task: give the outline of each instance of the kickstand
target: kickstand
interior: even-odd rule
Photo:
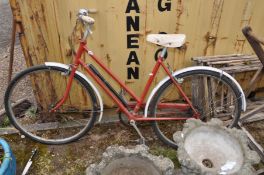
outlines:
[[[131,120],[130,122],[130,126],[131,124],[136,131],[140,137],[139,142],[141,144],[146,145],[146,140],[143,136],[136,124],[134,120]]]

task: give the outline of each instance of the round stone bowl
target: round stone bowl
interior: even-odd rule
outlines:
[[[184,141],[184,147],[187,153],[204,171],[215,172],[219,172],[219,174],[231,174],[235,173],[239,171],[243,165],[244,159],[243,152],[242,148],[237,139],[231,136],[229,133],[222,129],[208,126],[200,126],[200,127],[193,129],[193,131],[187,135]]]
[[[130,156],[132,157],[125,157],[118,159],[116,159],[111,162],[103,169],[101,174],[104,175],[159,175],[163,174],[161,172],[153,163],[146,159],[143,159],[139,157],[135,156]]]
[[[177,143],[179,147],[178,150],[178,159],[182,166],[182,172],[185,174],[218,174],[222,175],[239,174],[253,174],[251,164],[259,163],[259,156],[254,152],[249,149],[247,145],[247,138],[245,134],[241,131],[236,129],[229,129],[223,126],[221,121],[215,119],[207,123],[204,123],[199,120],[192,119],[187,121],[182,132],[178,132],[174,134],[174,139]]]
[[[154,156],[148,152],[148,147],[144,145],[137,145],[136,147],[130,148],[126,148],[122,146],[109,146],[103,154],[104,155],[100,163],[90,165],[86,170],[86,175],[174,175],[174,166],[173,162],[169,159],[162,156]]]

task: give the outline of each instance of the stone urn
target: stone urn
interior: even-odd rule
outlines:
[[[144,145],[139,145],[133,148],[126,148],[122,146],[109,146],[103,154],[103,157],[100,163],[90,165],[86,170],[86,175],[174,175],[174,165],[172,161],[168,158],[161,156],[154,156],[148,152],[148,147]]]
[[[185,123],[183,131],[175,133],[173,137],[175,141],[179,145],[177,152],[179,161],[182,167],[182,173],[188,175],[248,175],[254,174],[253,170],[252,165],[258,163],[260,159],[256,152],[250,150],[247,144],[247,136],[240,130],[236,129],[232,129],[224,127],[222,121],[217,119],[213,119],[209,122],[205,123],[199,120],[191,119]]]

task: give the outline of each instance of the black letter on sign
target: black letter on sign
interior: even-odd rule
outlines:
[[[167,1],[164,5],[166,6],[162,6],[162,1],[164,0],[159,0],[158,4],[158,8],[160,12],[169,11],[171,11],[171,2],[170,1],[172,0],[167,0]]]
[[[139,65],[139,61],[137,55],[135,51],[131,51],[128,58],[127,65],[129,65],[133,62],[135,62],[135,64]]]
[[[139,36],[138,34],[130,34],[128,35],[127,36],[127,48],[139,48],[138,42]]]
[[[132,16],[127,16],[127,31],[131,31],[132,30],[132,26],[134,31],[139,31],[139,16],[135,16],[135,20],[134,21]]]
[[[132,75],[134,79],[139,79],[139,67],[135,67],[135,71],[132,67],[128,67],[127,72],[127,77],[128,79],[132,79]]]
[[[130,13],[131,10],[135,10],[137,12],[135,13],[140,13],[140,10],[138,5],[137,0],[129,0],[128,5],[126,11],[126,13]]]

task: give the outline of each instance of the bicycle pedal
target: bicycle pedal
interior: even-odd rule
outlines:
[[[131,142],[135,142],[141,145],[147,145],[146,139],[144,139],[138,138],[140,139],[132,140],[131,141]]]
[[[139,144],[142,145],[146,145],[146,139],[142,138],[144,139],[141,138],[139,139],[137,140],[139,140]]]

